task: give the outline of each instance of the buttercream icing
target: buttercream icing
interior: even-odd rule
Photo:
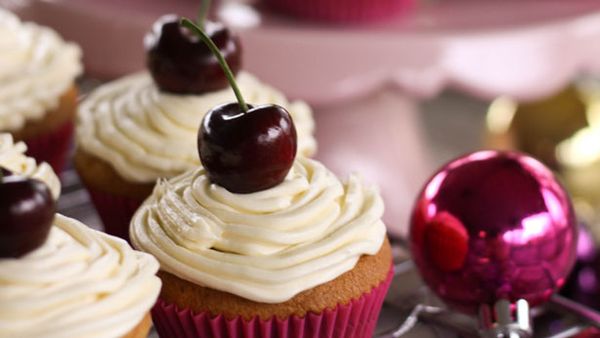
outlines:
[[[102,86],[90,94],[80,106],[77,133],[78,146],[87,152],[111,164],[120,175],[128,181],[140,183],[153,183],[157,178],[171,177],[197,167],[200,161],[197,149],[197,135],[201,120],[206,112],[217,105],[234,101],[235,97],[230,88],[200,95],[180,95],[161,92],[153,82],[149,73],[142,72],[127,76]],[[311,110],[307,104],[301,101],[289,102],[280,92],[262,83],[249,73],[241,72],[237,77],[238,84],[247,102],[254,104],[276,103],[287,108],[295,123],[298,136],[298,151],[300,155],[312,155],[316,148],[316,142],[313,136],[314,126]]]
[[[35,159],[25,155],[27,148],[26,144],[22,142],[14,143],[12,135],[8,133],[0,133],[0,167],[7,169],[15,174],[37,179],[47,184],[51,191],[54,199],[58,199],[60,193],[61,187],[60,181],[52,169],[50,165],[44,162],[37,164]]]
[[[46,113],[58,107],[61,97],[73,84],[76,77],[82,72],[81,57],[81,52],[78,46],[72,43],[67,43],[52,29],[28,22],[22,22],[13,14],[0,8],[0,130],[7,131],[13,131],[21,129],[29,120],[38,120],[43,118]]]
[[[196,284],[231,293],[257,302],[276,303],[288,300],[298,293],[334,279],[354,267],[363,254],[377,254],[383,242],[386,230],[381,218],[385,207],[377,189],[363,184],[357,176],[352,175],[346,182],[342,182],[319,162],[305,158],[298,158],[284,181],[273,188],[249,194],[235,194],[209,181],[204,169],[193,170],[170,180],[160,180],[152,195],[136,213],[131,223],[130,236],[134,246],[155,256],[161,264],[161,269]]]

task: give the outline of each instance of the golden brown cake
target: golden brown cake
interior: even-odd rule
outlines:
[[[197,285],[177,277],[167,272],[162,271],[158,274],[164,284],[160,294],[161,299],[167,302],[175,304],[180,308],[187,308],[195,312],[208,312],[215,316],[221,314],[230,319],[240,316],[246,320],[258,316],[262,321],[273,317],[286,318],[293,316],[303,317],[308,313],[320,313],[324,310],[334,308],[339,304],[347,304],[351,301],[370,291],[385,281],[389,274],[392,261],[391,249],[387,238],[377,255],[363,255],[353,269],[330,281],[300,293],[285,302],[273,304],[256,302],[225,292]]]
[[[74,157],[74,163],[78,173],[83,183],[91,189],[107,194],[121,196],[142,201],[150,195],[154,187],[154,183],[137,183],[128,181],[122,178],[114,169],[110,164],[92,155],[90,155],[84,150],[78,149]]]
[[[148,334],[152,325],[152,322],[151,317],[149,311],[144,317],[141,322],[128,333],[121,338],[144,338],[148,337]]]
[[[24,141],[37,138],[38,137],[56,131],[67,123],[72,123],[75,117],[77,105],[77,100],[79,92],[77,86],[73,84],[65,93],[60,96],[58,106],[44,114],[44,116],[39,120],[31,120],[26,122],[24,126],[20,129],[12,132],[12,133],[16,141]]]

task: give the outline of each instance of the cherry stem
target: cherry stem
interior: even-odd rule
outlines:
[[[201,3],[198,14],[197,21],[197,25],[200,27],[204,27],[205,21],[208,15],[208,11],[210,7],[211,1],[212,0],[203,0]]]
[[[191,30],[198,35],[201,40],[206,44],[217,59],[228,80],[237,99],[239,105],[244,113],[248,111],[248,107],[235,80],[233,73],[229,67],[222,54],[219,49],[205,32],[191,21],[186,18],[182,18],[180,22],[183,26]]]

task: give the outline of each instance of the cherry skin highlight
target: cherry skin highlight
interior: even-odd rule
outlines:
[[[227,79],[216,58],[208,47],[194,34],[180,25],[178,15],[165,15],[156,21],[151,32],[148,33],[144,40],[147,53],[147,66],[156,84],[162,91],[180,94],[200,94],[227,88],[229,84]],[[217,46],[235,75],[241,67],[241,46],[238,39],[221,23],[206,21],[203,28],[207,34]]]
[[[207,113],[202,122],[198,136],[198,147],[201,161],[206,170],[210,180],[234,193],[251,193],[271,188],[284,180],[292,165],[297,151],[297,136],[294,124],[289,114],[283,107],[275,105],[263,105],[255,107],[250,106],[247,112],[243,112],[238,103],[230,103],[215,107]]]

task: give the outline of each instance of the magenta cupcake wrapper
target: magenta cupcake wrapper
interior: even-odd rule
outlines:
[[[33,157],[39,162],[47,162],[53,169],[56,173],[60,174],[65,166],[73,134],[74,125],[72,121],[68,121],[50,132],[28,139],[24,140],[28,148],[27,155]]]
[[[373,334],[382,305],[393,276],[393,269],[390,269],[387,279],[369,292],[345,305],[341,304],[333,309],[328,309],[319,314],[310,313],[303,317],[292,316],[286,319],[273,318],[269,320],[260,320],[257,316],[248,321],[238,317],[231,319],[226,319],[223,315],[211,316],[208,312],[194,313],[188,309],[180,309],[175,305],[159,299],[152,310],[152,316],[155,327],[160,337],[165,338],[371,338]]]
[[[100,191],[86,186],[91,199],[104,226],[104,231],[109,234],[125,239],[129,242],[129,226],[132,218],[137,209],[140,207],[144,200],[137,199],[128,197],[118,196]]]
[[[280,12],[297,17],[313,20],[334,22],[341,23],[348,23],[367,22],[387,18],[406,11],[413,6],[413,0],[307,0],[265,0],[268,5],[274,9]]]

